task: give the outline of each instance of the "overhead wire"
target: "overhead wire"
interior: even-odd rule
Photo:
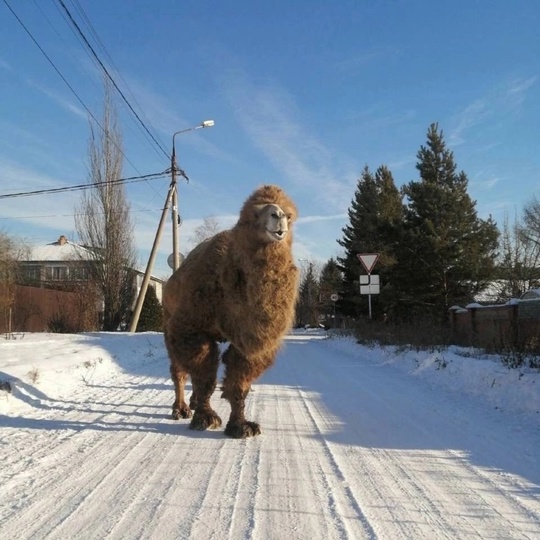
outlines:
[[[53,61],[41,46],[27,27],[14,10],[7,0],[3,0],[4,3],[15,18],[33,42],[66,85],[81,105],[86,111],[92,119],[109,139],[117,149],[124,157],[133,168],[135,170],[139,172],[137,168],[125,154],[121,148],[114,139],[111,137],[92,112],[65,77]]]
[[[111,80],[115,88],[124,99],[125,102],[129,105],[125,97],[119,89],[109,72],[104,66],[104,64],[89,44],[82,31],[65,5],[61,8],[57,0],[51,0],[64,20],[91,60],[96,66],[100,70]],[[145,117],[147,122],[158,137],[156,130],[151,124],[137,100],[119,70],[92,23],[83,8],[77,0],[71,0],[72,4],[95,40],[97,46],[106,57],[110,66],[112,66],[116,74],[121,80],[134,101],[141,112],[140,115]],[[148,141],[152,143],[147,134],[149,132],[148,128],[142,129],[140,122],[135,122],[138,128]],[[165,150],[161,147],[151,144],[152,149],[160,155],[159,150],[169,157]],[[150,203],[154,200],[155,196],[161,196],[161,193],[151,184],[147,182],[148,186],[153,190],[155,194]]]
[[[78,213],[58,214],[38,215],[24,216],[0,216],[0,220],[23,220],[42,219],[49,218],[72,217],[81,216],[85,215],[89,215],[89,213],[81,212],[77,212]],[[163,208],[154,208],[152,209],[142,209],[136,210],[130,209],[130,213],[162,212]],[[106,212],[93,212],[94,214],[99,215],[104,215]],[[122,213],[122,211],[111,211],[112,214],[118,213]]]
[[[106,67],[99,57],[65,4],[62,0],[56,0],[58,4],[62,7],[68,17],[70,22],[73,26],[94,58],[99,64],[103,72],[112,84],[144,130],[165,156],[168,160],[170,156],[163,146],[150,131],[139,115],[135,110]]]
[[[110,68],[111,66],[118,77],[119,77],[128,93],[140,112],[139,113],[150,127],[156,136],[156,138],[159,138],[157,131],[146,114],[143,107],[139,103],[135,95],[121,73],[114,60],[99,35],[93,24],[82,6],[78,0],[71,0],[71,3],[90,32],[99,48],[106,58]]]
[[[0,194],[0,199],[5,199],[39,195],[77,191],[95,188],[104,185],[111,185],[127,183],[132,183],[146,181],[152,179],[162,178],[170,174],[170,170],[162,171],[164,172],[117,179],[99,182],[94,182],[69,186],[21,192],[4,194]]]
[[[54,63],[39,44],[32,34],[15,12],[11,6],[4,0],[4,2],[32,40],[75,96],[91,117],[105,134],[122,154],[126,160],[133,168],[137,173],[141,174],[137,168],[125,154],[122,149],[109,135],[85,104]],[[123,81],[132,97],[134,96],[122,77],[112,58],[80,4],[77,1],[76,9],[83,18],[100,47],[115,68],[116,72]],[[37,0],[33,0],[41,15],[60,40],[65,46],[66,50],[70,50],[62,36],[53,23],[40,6]],[[55,0],[51,0],[60,14],[64,19],[74,35],[83,46],[83,49],[87,50],[78,32],[75,31],[69,22],[64,12],[55,4]],[[101,67],[96,58],[87,52],[87,53],[98,69]],[[156,195],[161,195],[154,186],[145,179],[149,187],[154,191]],[[72,53],[71,54],[72,58],[75,58]]]

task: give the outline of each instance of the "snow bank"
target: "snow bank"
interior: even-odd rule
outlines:
[[[395,347],[382,347],[372,348],[356,343],[355,339],[350,337],[332,337],[324,343],[334,350],[358,357],[379,365],[384,365],[400,370],[408,375],[421,379],[432,385],[440,385],[452,391],[480,397],[495,407],[502,410],[517,411],[535,414],[540,414],[540,372],[529,368],[511,369],[504,366],[499,355],[486,355],[474,349],[455,347],[429,352],[425,351],[405,350]]]

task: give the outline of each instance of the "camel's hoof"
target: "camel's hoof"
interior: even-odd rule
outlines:
[[[225,429],[225,434],[230,437],[238,439],[243,439],[256,436],[261,434],[261,430],[258,423],[249,421],[246,421],[242,423],[234,423],[228,422],[228,423]]]
[[[178,408],[173,409],[172,414],[172,418],[175,420],[191,418],[192,414],[189,408],[186,407]]]
[[[206,412],[198,412],[196,411],[193,417],[189,427],[193,430],[198,430],[202,431],[208,429],[213,429],[221,427],[222,423],[221,419],[214,411]]]

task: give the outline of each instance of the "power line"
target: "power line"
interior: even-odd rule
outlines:
[[[91,21],[84,9],[78,0],[70,0],[82,20],[90,32],[98,46],[108,61],[109,66],[112,67],[116,74],[120,79],[130,95],[133,102],[136,104],[141,116],[145,119],[146,123],[151,127],[156,137],[159,137],[158,133],[138,101],[128,84],[122,75],[119,69],[116,65],[111,55],[104,44]],[[160,142],[164,142],[161,139]]]
[[[150,124],[157,137],[157,133],[144,113],[144,109],[140,105],[116,66],[112,58],[83,8],[77,0],[72,0],[72,3],[96,42],[98,46],[113,67],[116,73],[123,82],[128,91],[142,113],[146,120]],[[88,56],[94,63],[99,70],[101,64],[96,54],[89,54],[89,47],[85,46],[85,40],[81,39],[82,32],[77,32],[74,26],[70,21],[64,10],[60,8],[57,1],[51,0],[73,34],[82,46]],[[136,123],[137,127],[146,137],[147,141],[151,142],[146,134],[141,128],[140,124]],[[147,182],[148,186],[158,195],[160,195],[151,183]],[[159,150],[163,150],[151,144],[151,148],[159,154]],[[59,38],[63,41],[59,34],[50,22],[49,23]],[[48,18],[43,14],[46,20]],[[37,4],[37,0],[33,1]],[[140,174],[140,171],[136,171]]]
[[[49,218],[70,217],[74,217],[78,216],[89,215],[89,213],[81,212],[77,213],[61,214],[44,215],[18,216],[0,217],[0,220],[21,220],[42,219]],[[146,209],[134,210],[130,209],[130,213],[140,213],[155,212],[162,211],[162,208],[155,208],[153,209]],[[110,211],[109,214],[122,213],[121,211]],[[95,212],[96,215],[104,215],[106,212]]]
[[[66,13],[71,23],[83,40],[86,46],[90,51],[100,66],[107,77],[111,82],[119,94],[142,127],[168,159],[170,156],[163,146],[154,136],[149,130],[138,114],[134,109],[107,69],[82,31],[63,1],[64,0],[56,0],[62,7]]]
[[[36,46],[45,57],[76,98],[96,124],[98,125],[103,132],[116,147],[117,149],[137,172],[139,172],[133,163],[129,160],[120,147],[99,122],[91,111],[83,101],[58,68],[42,47],[40,45],[29,30],[10,5],[7,0],[2,0]]]
[[[169,175],[171,171],[167,170],[160,173],[156,173],[133,177],[122,178],[114,180],[75,185],[62,187],[22,192],[0,195],[0,199],[16,198],[21,197],[68,192],[77,191],[94,188],[104,185],[112,185],[126,183],[131,183],[145,181],[152,179],[162,178]]]

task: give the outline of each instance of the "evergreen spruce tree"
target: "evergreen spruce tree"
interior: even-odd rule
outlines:
[[[447,149],[442,132],[436,124],[431,124],[427,134],[427,145],[420,148],[416,167],[420,174],[420,179],[409,183],[403,190],[407,203],[404,228],[400,240],[396,243],[398,259],[393,278],[394,291],[397,302],[395,308],[403,316],[414,314],[430,314],[445,319],[448,308],[455,304],[465,304],[473,300],[475,294],[483,290],[494,273],[498,233],[496,225],[491,218],[484,220],[478,218],[474,202],[467,193],[468,180],[464,172],[457,172],[453,153]]]
[[[296,308],[296,326],[304,326],[308,325],[314,327],[319,324],[319,295],[318,282],[316,278],[313,263],[309,263],[308,267],[301,280],[300,287],[299,296]]]
[[[157,297],[156,292],[154,287],[150,286],[147,290],[141,310],[139,321],[137,327],[137,332],[150,331],[162,331],[163,327],[163,309]]]
[[[339,267],[343,273],[343,295],[338,304],[338,308],[344,315],[357,316],[368,312],[368,297],[361,298],[359,291],[359,275],[364,272],[357,255],[363,253],[380,253],[375,272],[379,275],[382,288],[380,298],[372,298],[374,316],[379,316],[386,310],[385,292],[391,290],[390,275],[396,260],[395,253],[395,246],[404,211],[401,195],[395,184],[390,170],[385,166],[379,167],[374,176],[366,165],[358,182],[354,198],[348,211],[349,225],[343,228],[343,238],[337,241],[345,250],[344,256],[338,258]]]
[[[323,267],[320,275],[319,282],[320,314],[324,316],[325,323],[336,327],[335,315],[336,313],[336,303],[331,298],[333,294],[342,295],[342,288],[343,282],[342,273],[336,261],[331,257]]]

